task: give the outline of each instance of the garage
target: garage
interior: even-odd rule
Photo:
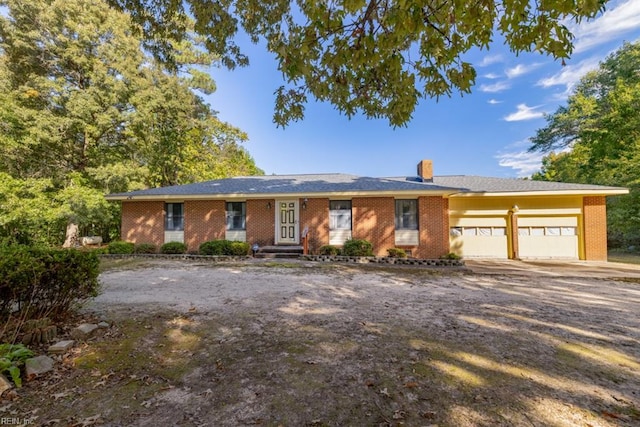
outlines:
[[[507,217],[501,217],[473,217],[451,218],[450,239],[450,246],[452,251],[466,258],[491,258],[508,259]]]
[[[526,217],[520,216],[518,220],[518,254],[520,258],[550,258],[579,259],[578,216],[551,217]]]

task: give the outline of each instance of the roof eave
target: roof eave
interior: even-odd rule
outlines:
[[[458,189],[426,189],[422,190],[396,190],[374,191],[354,191],[332,192],[277,193],[232,193],[210,194],[187,194],[183,195],[167,194],[156,194],[152,195],[148,194],[139,195],[129,194],[120,194],[106,195],[105,198],[110,201],[130,201],[134,200],[138,201],[142,200],[151,201],[186,200],[213,200],[236,199],[250,199],[305,198],[325,198],[375,196],[399,196],[408,197],[413,196],[417,197],[426,195],[433,196],[437,195],[446,196],[459,191]]]

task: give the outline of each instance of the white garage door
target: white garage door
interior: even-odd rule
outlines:
[[[575,259],[579,259],[578,244],[578,220],[576,216],[570,217],[518,217],[518,232],[519,254],[520,258],[552,258]]]
[[[506,217],[475,217],[471,218],[452,218],[451,224],[453,225],[450,230],[450,243],[451,251],[466,258],[500,258],[504,259],[508,258],[507,230],[507,221]]]

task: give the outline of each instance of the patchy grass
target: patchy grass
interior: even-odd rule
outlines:
[[[640,254],[636,253],[617,251],[609,251],[608,258],[608,262],[616,262],[630,264],[640,264]]]

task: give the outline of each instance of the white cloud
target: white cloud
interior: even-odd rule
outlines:
[[[512,68],[505,69],[505,73],[509,79],[517,77],[530,72],[539,66],[540,64],[535,63],[529,65],[519,64]]]
[[[498,54],[494,55],[486,55],[478,65],[479,67],[483,67],[497,63],[504,61],[502,55]]]
[[[482,84],[480,87],[480,91],[490,93],[495,93],[503,91],[510,88],[510,84],[508,82],[504,81],[505,82],[497,82],[493,84]]]
[[[526,68],[523,64],[518,64],[518,65],[512,68],[505,70],[505,73],[509,79],[514,78],[518,76],[526,73]]]
[[[522,121],[535,119],[540,118],[544,116],[544,112],[540,111],[536,111],[537,107],[529,107],[525,104],[519,104],[517,107],[517,111],[506,116],[504,120],[509,122],[514,121]]]
[[[574,46],[574,53],[582,52],[590,49],[596,46],[610,41],[626,33],[636,30],[640,27],[640,1],[636,0],[628,0],[620,3],[615,7],[604,12],[599,18],[590,21],[586,21],[571,29],[575,37]]]
[[[500,77],[501,76],[495,73],[488,73],[482,76],[485,78],[490,79],[496,79]]]
[[[542,159],[545,155],[543,153],[535,152],[531,153],[527,151],[521,151],[517,152],[513,152],[501,153],[495,156],[499,161],[499,166],[506,167],[516,170],[518,177],[524,177],[529,176],[536,172],[540,169]]]
[[[564,85],[568,93],[572,89],[587,72],[597,69],[599,65],[600,59],[596,57],[592,57],[582,61],[575,65],[564,66],[561,71],[549,77],[539,80],[535,85],[547,88],[553,86],[557,86]]]
[[[502,103],[504,101],[500,101],[495,99],[489,99],[491,100],[487,101],[489,104],[494,105]]]

